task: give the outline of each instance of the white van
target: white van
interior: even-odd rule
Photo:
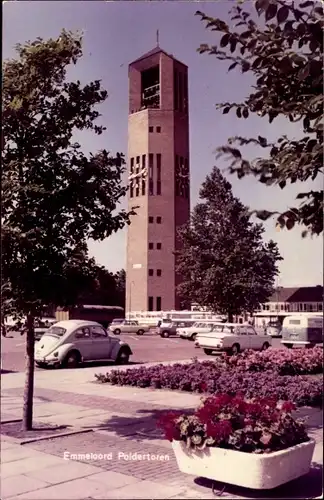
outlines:
[[[294,345],[301,346],[312,347],[318,344],[323,344],[323,317],[321,313],[315,314],[313,313],[307,314],[299,314],[288,316],[283,320],[282,337],[282,344],[287,347],[293,347]]]

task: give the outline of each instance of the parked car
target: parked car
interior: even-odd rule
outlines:
[[[112,360],[121,363],[127,363],[132,352],[128,344],[108,333],[99,323],[85,320],[67,320],[59,322],[47,329],[40,341],[35,344],[35,361],[38,366],[76,367],[81,363],[89,361],[108,360]]]
[[[109,330],[113,332],[115,335],[119,335],[122,333],[134,333],[138,335],[143,335],[144,333],[149,331],[149,327],[146,325],[142,325],[138,323],[140,322],[133,320],[124,320],[116,325],[112,323],[109,328]]]
[[[165,320],[161,322],[160,326],[155,329],[154,332],[164,338],[167,338],[171,336],[176,336],[177,334],[177,329],[182,328],[190,327],[194,324],[194,320],[183,320],[179,321],[173,320]]]
[[[266,334],[271,336],[274,337],[280,337],[282,334],[282,325],[280,321],[278,320],[272,320],[271,322],[270,320],[266,326]]]
[[[282,339],[281,343],[286,347],[292,348],[295,345],[309,347],[313,347],[317,344],[323,344],[323,318],[322,313],[314,314],[315,313],[304,314],[297,315],[286,317],[283,322]]]
[[[209,321],[198,321],[200,322],[196,322],[188,327],[184,328],[179,328],[177,331],[177,335],[181,338],[185,338],[190,340],[195,341],[198,334],[203,333],[210,333],[215,324],[215,322]]]
[[[234,323],[220,323],[215,325],[210,333],[199,334],[196,339],[196,345],[204,349],[205,354],[209,355],[216,351],[221,352],[223,351],[233,355],[237,354],[246,349],[261,350],[265,350],[271,346],[272,342],[272,337],[265,335],[258,335],[253,326]]]

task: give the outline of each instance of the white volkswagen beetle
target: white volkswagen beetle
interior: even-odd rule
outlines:
[[[230,354],[237,354],[241,351],[246,349],[261,350],[265,350],[271,346],[272,338],[266,335],[259,335],[251,325],[247,325],[231,323],[219,323],[214,325],[211,333],[199,334],[196,339],[196,346],[203,348],[205,354],[209,355],[216,351],[224,351]]]
[[[58,322],[47,330],[39,341],[35,345],[35,362],[37,366],[43,367],[48,366],[77,367],[81,362],[103,360],[111,360],[121,363],[127,363],[132,352],[129,345],[114,336],[109,334],[99,323],[93,321],[79,320],[68,320]]]

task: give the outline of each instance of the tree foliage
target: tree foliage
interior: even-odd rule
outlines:
[[[179,286],[179,291],[184,298],[190,301],[209,308],[218,313],[227,314],[230,320],[236,315],[246,312],[252,312],[268,299],[274,289],[275,277],[278,273],[277,262],[282,260],[276,244],[272,241],[264,243],[262,237],[264,230],[261,224],[252,223],[247,209],[232,193],[231,185],[222,175],[219,169],[214,167],[211,175],[207,177],[200,191],[200,198],[201,202],[196,205],[192,213],[190,222],[179,231],[182,247],[177,256],[177,270],[184,280]]]
[[[96,123],[100,115],[96,106],[105,101],[108,96],[98,80],[82,85],[80,81],[67,81],[67,70],[71,64],[76,64],[82,55],[82,36],[63,30],[57,39],[43,40],[39,38],[35,41],[16,45],[17,58],[3,62],[2,113],[2,290],[2,311],[17,316],[28,315],[27,353],[29,380],[29,409],[31,405],[33,361],[33,318],[37,316],[44,304],[62,306],[75,305],[80,291],[95,277],[95,262],[88,257],[86,240],[102,240],[130,222],[130,213],[120,209],[119,204],[126,193],[127,187],[122,185],[122,178],[125,168],[123,155],[118,153],[114,156],[105,150],[88,155],[84,154],[79,143],[74,140],[74,132],[86,130],[101,135],[106,128]],[[31,427],[31,411],[29,411],[28,426]]]
[[[229,62],[228,71],[238,68],[243,73],[250,73],[255,77],[256,82],[252,92],[243,102],[218,104],[217,108],[222,109],[224,114],[234,111],[239,119],[247,119],[251,113],[268,118],[270,123],[280,116],[301,124],[304,135],[300,140],[291,139],[284,135],[272,142],[261,136],[252,138],[236,137],[229,138],[227,146],[218,148],[219,155],[224,156],[231,162],[229,168],[231,173],[236,172],[239,178],[252,173],[261,183],[268,185],[278,185],[283,189],[288,183],[303,182],[316,179],[319,174],[323,175],[323,33],[324,19],[322,6],[315,1],[307,0],[296,5],[285,0],[258,0],[247,4],[234,6],[230,12],[233,28],[220,19],[210,17],[199,11],[197,12],[208,28],[221,34],[218,46],[202,44],[198,52],[214,55],[220,60]],[[303,236],[309,233],[317,235],[323,232],[323,190],[315,191],[300,192],[297,197],[300,203],[283,213],[263,210],[256,212],[260,219],[265,220],[277,213],[277,225],[291,229],[297,223],[304,227]],[[248,161],[238,148],[252,143],[270,152],[268,156]],[[257,15],[253,16],[249,11],[252,3]]]
[[[80,289],[79,302],[85,304],[92,304],[112,306],[119,306],[125,308],[125,272],[123,269],[114,274],[114,273],[108,271],[105,267],[96,265],[94,268],[94,279],[87,288]]]

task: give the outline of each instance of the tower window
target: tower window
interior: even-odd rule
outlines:
[[[154,162],[154,155],[150,153],[149,156],[149,194],[150,196],[154,194],[153,174]]]
[[[156,300],[156,309],[157,311],[161,311],[162,307],[162,304],[161,297],[157,297]]]
[[[136,157],[136,168],[135,173],[136,171],[135,186],[135,196],[138,197],[140,192],[140,180],[139,176],[140,170],[140,156]]]
[[[141,73],[142,87],[142,108],[160,108],[160,73],[159,64]]]
[[[174,109],[177,110],[178,110],[179,105],[179,101],[178,84],[178,72],[175,68],[174,70],[174,80],[173,84],[174,98]]]
[[[162,217],[158,216],[156,219],[157,224],[161,224],[162,222]]]
[[[157,154],[157,159],[156,157],[157,163],[157,167],[156,165],[157,171],[157,190],[156,194],[159,195],[161,195],[161,154]]]
[[[149,297],[148,300],[148,309],[149,311],[153,311],[153,305],[154,307],[153,301],[153,297]]]
[[[149,242],[149,248],[151,251],[154,247],[154,246],[153,242]]]
[[[149,216],[149,223],[154,223],[154,217],[153,216]]]
[[[151,134],[154,130],[154,127],[153,126],[149,126],[149,131]]]
[[[156,246],[156,247],[159,251],[162,247],[162,244],[161,243],[157,243]]]
[[[134,182],[135,181],[131,180],[130,185],[130,197],[133,198],[134,196]],[[130,161],[130,175],[133,175],[134,173],[134,158],[131,158]]]
[[[143,171],[142,178],[142,196],[145,196],[146,188],[145,174],[146,162],[146,155],[142,155],[142,167]]]
[[[184,80],[183,76],[184,76],[182,72],[179,72],[179,76],[178,74],[179,80],[179,111],[183,112],[183,103],[184,97],[183,86]]]
[[[157,276],[159,276],[160,277],[162,273],[161,269],[157,269]]]
[[[156,126],[156,131],[157,133],[161,133],[161,128],[159,125],[157,128]]]
[[[153,269],[149,269],[148,273],[150,275],[148,276],[153,276],[153,273],[154,275]]]

